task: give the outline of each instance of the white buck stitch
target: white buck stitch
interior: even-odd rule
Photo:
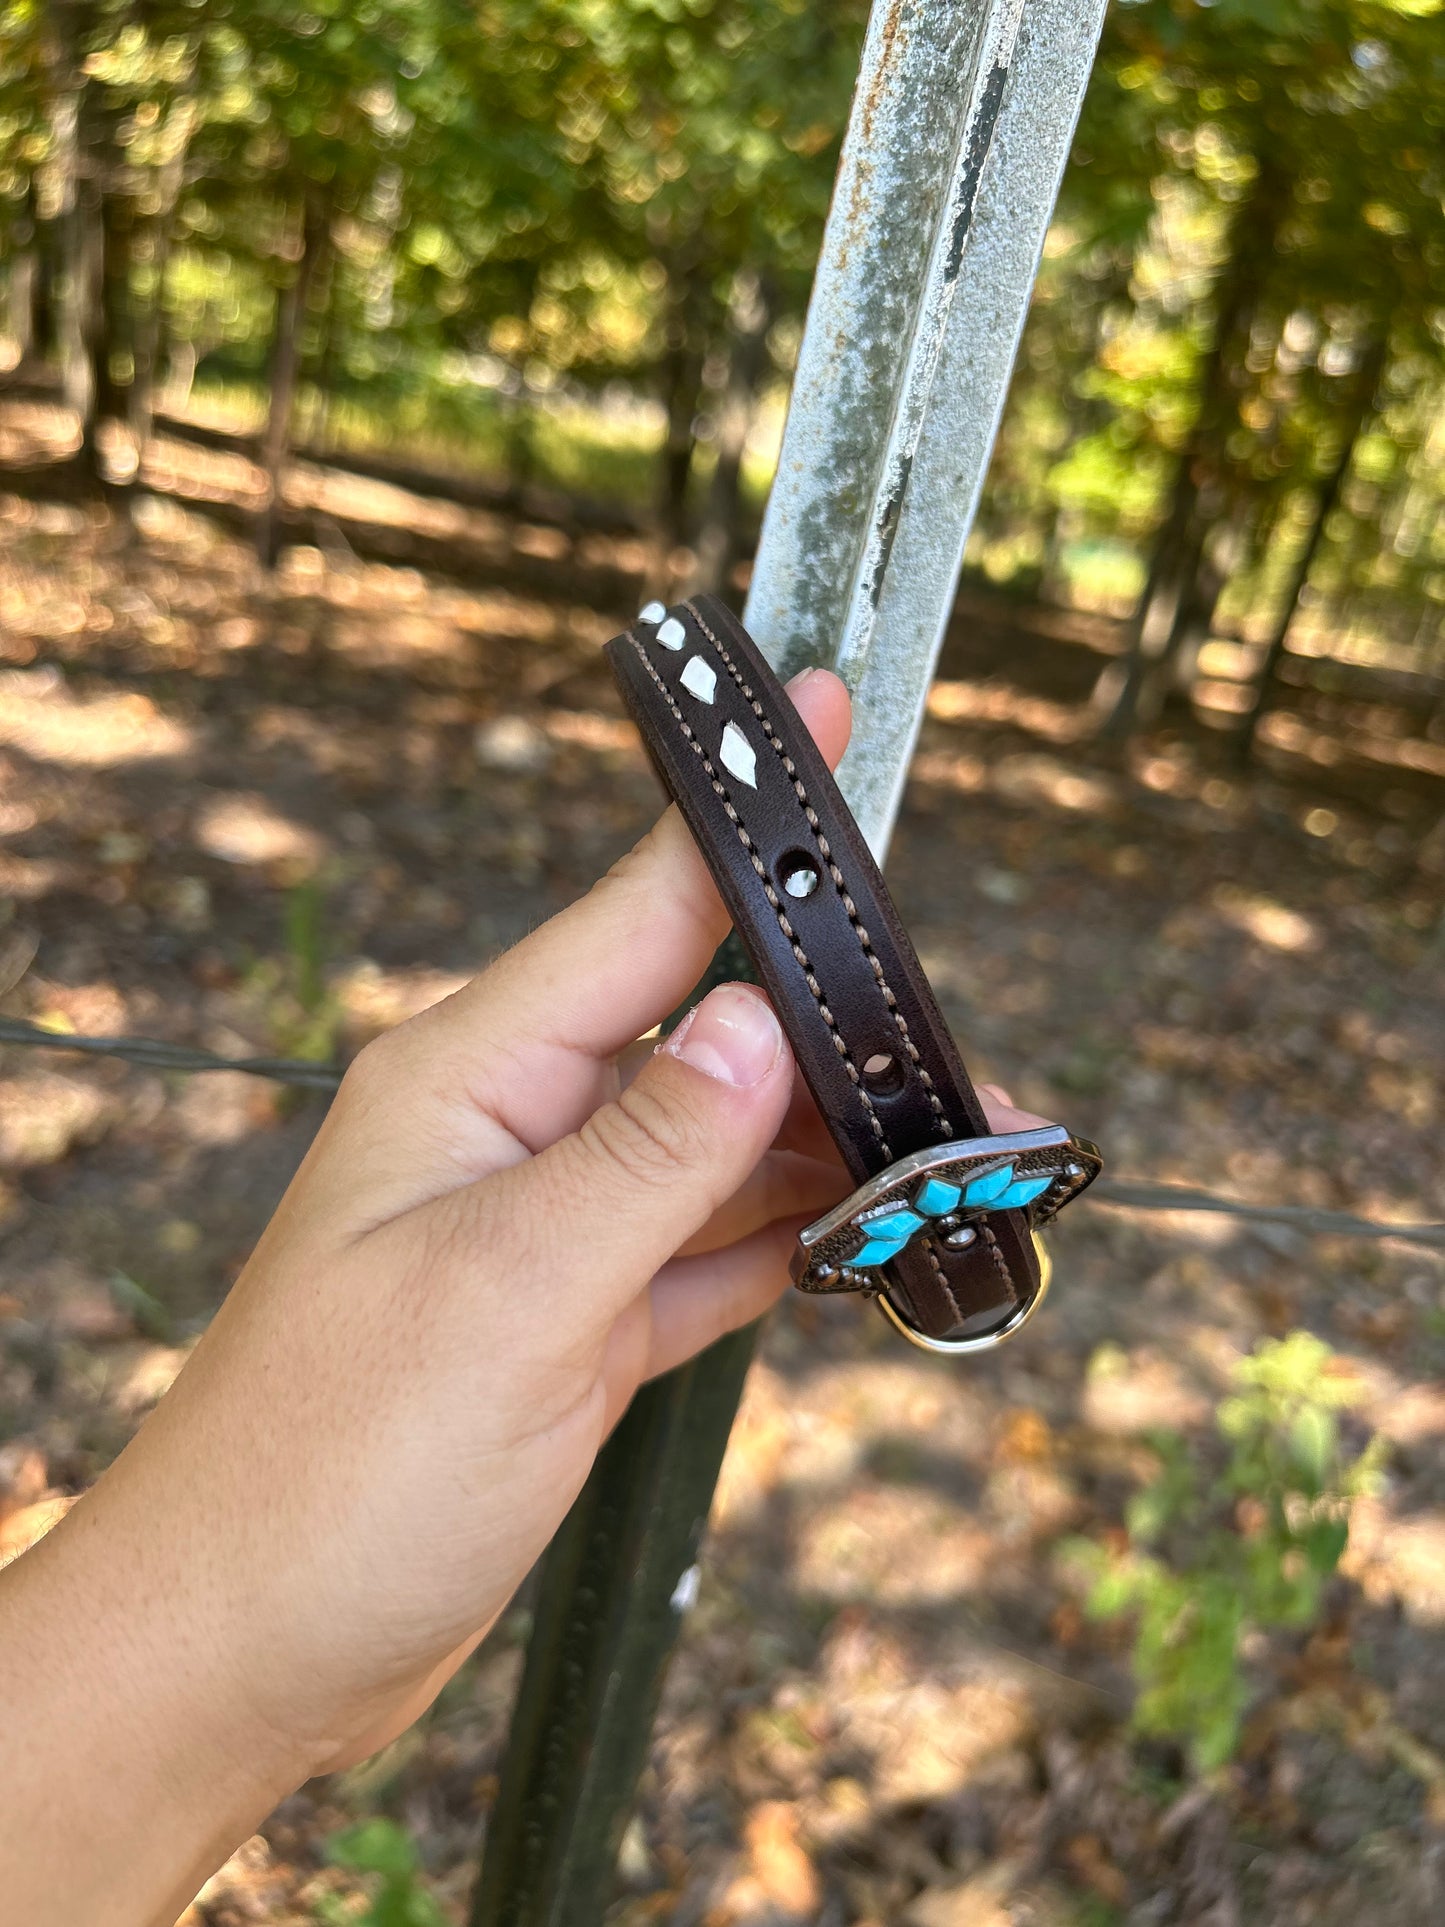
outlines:
[[[726,725],[719,750],[720,761],[737,779],[756,790],[756,752],[740,728],[730,720]]]
[[[702,702],[710,704],[714,701],[717,682],[716,671],[699,656],[695,655],[689,659],[680,676],[681,685]]]

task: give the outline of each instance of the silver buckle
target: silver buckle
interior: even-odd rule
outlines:
[[[855,1292],[876,1296],[884,1316],[909,1341],[929,1351],[957,1354],[991,1349],[1021,1328],[1045,1296],[1052,1269],[1038,1237],[1040,1287],[993,1330],[952,1339],[935,1339],[917,1330],[887,1295],[886,1268],[912,1240],[923,1235],[956,1249],[973,1242],[980,1220],[995,1211],[1020,1210],[1035,1233],[1087,1187],[1103,1166],[1097,1147],[1057,1125],[1031,1131],[940,1143],[897,1160],[800,1233],[790,1269],[798,1288],[812,1293]]]

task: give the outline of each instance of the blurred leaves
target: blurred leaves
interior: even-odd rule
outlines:
[[[77,404],[145,428],[152,390],[182,401],[194,381],[256,389],[278,365],[278,335],[299,328],[299,431],[342,435],[382,418],[393,436],[425,435],[520,476],[557,465],[547,411],[564,394],[621,405],[661,400],[670,417],[667,492],[699,502],[717,441],[740,276],[767,283],[771,316],[759,395],[785,380],[795,350],[865,25],[865,0],[808,7],[739,0],[625,7],[612,0],[380,0],[297,11],[274,0],[107,0],[93,7],[0,3],[0,243],[10,261],[8,330],[24,350],[61,357]],[[1437,659],[1445,585],[1445,446],[1438,432],[1445,311],[1444,41],[1424,0],[1139,0],[1110,11],[973,548],[985,572],[1108,601],[1137,581],[1134,548],[1163,541],[1180,488],[1202,490],[1198,514],[1227,554],[1183,559],[1223,570],[1222,617],[1238,624],[1305,594],[1292,576],[1343,442],[1351,464],[1314,573],[1425,665]],[[283,295],[301,277],[306,205],[324,226],[326,263],[305,273],[303,312],[289,316]],[[1376,396],[1356,394],[1371,345],[1388,335],[1388,365]]]
[[[1088,1609],[1096,1618],[1126,1618],[1133,1623],[1132,1664],[1138,1690],[1134,1721],[1138,1731],[1184,1740],[1196,1771],[1207,1774],[1225,1764],[1237,1749],[1243,1715],[1258,1691],[1242,1660],[1248,1634],[1313,1626],[1321,1612],[1324,1589],[1347,1547],[1351,1506],[1378,1485],[1387,1445],[1378,1438],[1352,1453],[1341,1440],[1337,1415],[1362,1399],[1360,1383],[1317,1337],[1300,1330],[1263,1343],[1234,1370],[1238,1389],[1217,1409],[1217,1428],[1229,1451],[1222,1470],[1212,1475],[1199,1453],[1174,1433],[1158,1432],[1151,1439],[1157,1474],[1128,1504],[1123,1547],[1076,1544],[1071,1552],[1091,1578]]]
[[[408,1833],[393,1820],[379,1817],[362,1822],[332,1837],[327,1846],[328,1858],[339,1866],[376,1877],[372,1899],[364,1912],[358,1915],[352,1908],[327,1897],[321,1903],[321,1919],[330,1927],[447,1927],[448,1917],[424,1886],[417,1849]]]

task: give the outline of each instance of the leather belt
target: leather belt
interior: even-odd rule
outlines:
[[[743,627],[720,600],[702,595],[669,610],[655,602],[606,652],[647,749],[707,862],[857,1190],[800,1236],[792,1274],[804,1291],[856,1291],[875,1297],[900,1332],[928,1348],[959,1352],[989,1346],[1019,1327],[1043,1296],[1048,1272],[1033,1230],[1079,1193],[1101,1168],[1096,1148],[1058,1127],[994,1137],[881,875],[826,765],[784,691]]]

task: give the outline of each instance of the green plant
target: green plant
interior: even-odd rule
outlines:
[[[1113,1554],[1094,1544],[1080,1550],[1093,1581],[1087,1607],[1096,1618],[1134,1617],[1132,1662],[1138,1689],[1133,1722],[1140,1732],[1182,1739],[1196,1770],[1207,1773],[1231,1759],[1252,1690],[1242,1667],[1242,1648],[1249,1634],[1310,1625],[1319,1615],[1324,1588],[1346,1548],[1352,1504],[1377,1484],[1386,1445],[1377,1438],[1353,1456],[1340,1438],[1339,1415],[1363,1395],[1358,1382],[1321,1341],[1305,1331],[1263,1343],[1235,1371],[1236,1390],[1217,1410],[1217,1428],[1228,1451],[1222,1471],[1212,1471],[1172,1432],[1153,1435],[1159,1473],[1131,1502],[1126,1513],[1127,1546]]]
[[[360,1823],[332,1837],[327,1844],[328,1857],[338,1866],[380,1877],[366,1912],[358,1917],[333,1898],[324,1903],[320,1917],[327,1927],[447,1927],[447,1917],[423,1884],[416,1847],[407,1832],[391,1819],[378,1817]]]
[[[268,1001],[268,1022],[277,1048],[285,1054],[314,1061],[327,1061],[333,1057],[346,1012],[325,977],[329,946],[325,921],[326,897],[321,881],[311,876],[293,885],[286,893],[284,912],[284,963],[268,958],[250,974],[252,986]]]

